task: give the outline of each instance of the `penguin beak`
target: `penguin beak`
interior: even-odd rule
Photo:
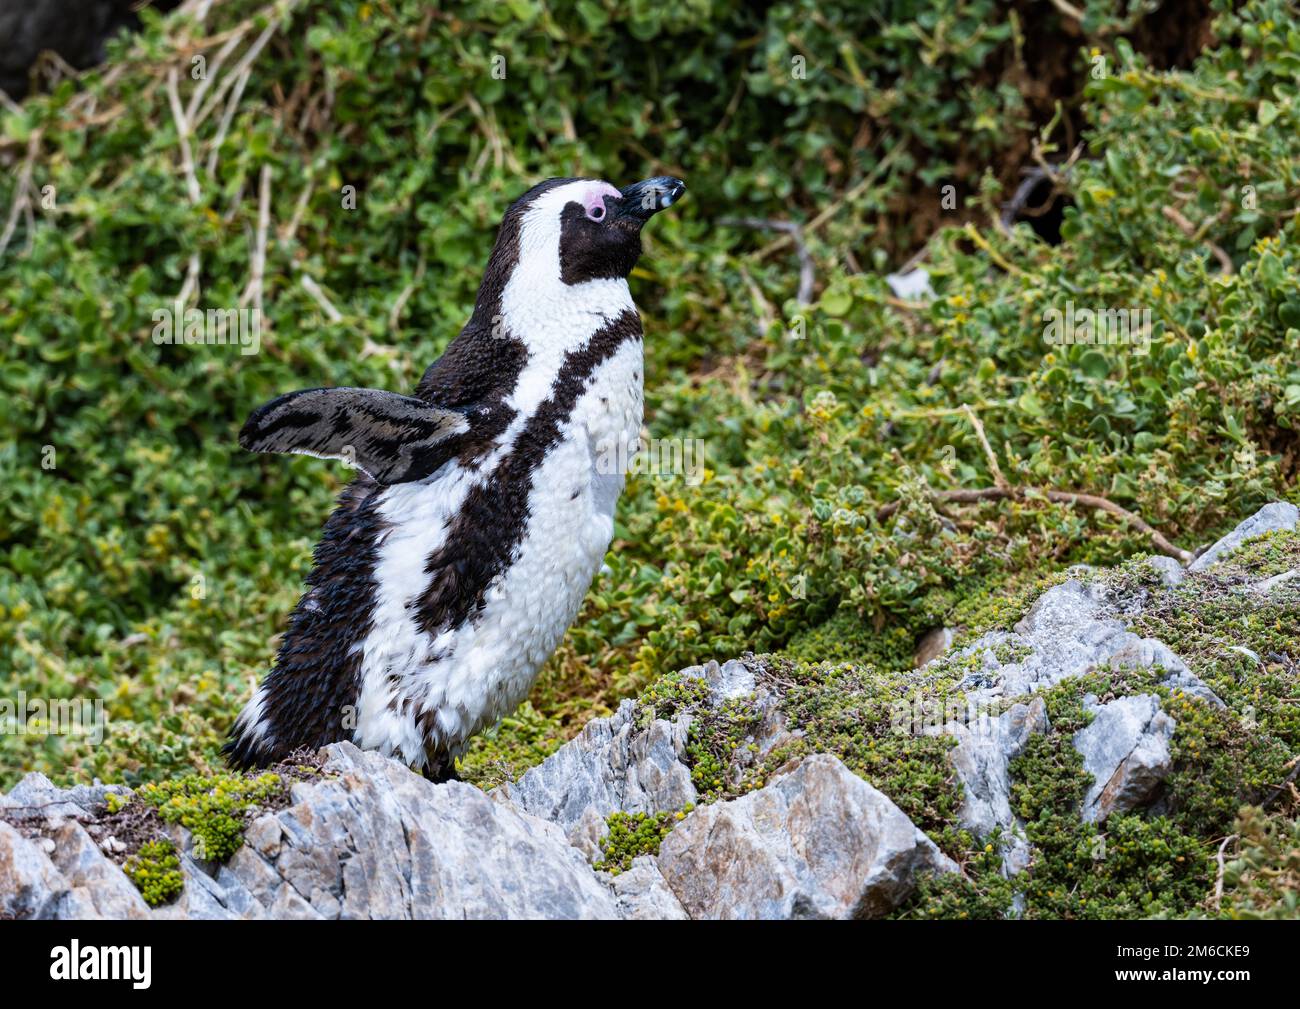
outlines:
[[[660,176],[632,184],[622,189],[618,217],[642,225],[654,214],[674,204],[686,190],[686,184],[677,178]]]

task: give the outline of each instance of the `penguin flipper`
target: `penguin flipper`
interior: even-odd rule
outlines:
[[[440,407],[426,401],[389,392],[362,388],[320,388],[293,392],[274,399],[252,413],[239,434],[239,444],[246,450],[263,453],[290,453],[340,459],[358,467],[382,484],[409,482],[428,476],[441,462],[440,442],[470,429],[465,413]]]

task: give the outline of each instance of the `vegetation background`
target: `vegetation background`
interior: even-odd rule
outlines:
[[[1190,550],[1272,499],[1300,500],[1300,277],[1296,271],[1300,174],[1300,17],[1287,0],[1016,0],[784,0],[513,0],[438,7],[419,0],[215,0],[201,22],[190,5],[111,45],[107,63],[0,112],[0,390],[0,646],[10,693],[104,699],[111,723],[103,746],[70,736],[0,735],[0,786],[35,768],[63,781],[97,776],[133,784],[218,769],[220,740],[273,655],[323,521],[348,472],[317,460],[256,457],[238,450],[234,434],[252,408],[290,388],[340,384],[408,390],[464,322],[502,210],[541,177],[579,174],[624,182],[664,172],[688,180],[688,199],[652,226],[632,285],[647,326],[647,433],[704,444],[703,480],[642,473],[629,481],[608,566],[526,706],[474,746],[461,772],[486,787],[519,773],[580,729],[681,666],[755,650],[807,663],[850,662],[891,684],[926,630],[946,625],[968,634],[1014,619],[1028,593],[1073,563],[1111,564],[1154,550],[1150,537],[1117,515],[1046,501],[1045,489],[1101,494]],[[1230,831],[1235,801],[1204,821],[1134,825],[1140,843],[1195,851],[1198,873],[1109,904],[1109,913],[1186,912],[1204,892],[1205,845]],[[182,295],[201,307],[262,306],[262,349],[154,344],[153,313]],[[1150,349],[1046,345],[1044,312],[1076,306],[1151,309]],[[931,492],[995,487],[991,456],[1022,496],[938,509]],[[1258,767],[1300,750],[1298,718],[1279,702]],[[921,788],[912,813],[929,827],[951,826],[954,801]],[[935,296],[895,296],[885,274],[921,264]],[[907,760],[857,765],[872,780],[909,790]],[[1031,914],[1086,914],[1058,897],[1033,898]],[[959,915],[984,906],[968,893],[934,906]],[[745,220],[798,222],[802,241]],[[810,304],[798,298],[802,259],[815,270]]]

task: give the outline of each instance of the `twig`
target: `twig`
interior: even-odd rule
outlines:
[[[1007,272],[1019,276],[1025,275],[1023,270],[1008,261],[999,253],[995,250],[972,223],[968,222],[962,231],[999,266]]]
[[[866,176],[819,214],[803,228],[805,234],[813,234],[845,205],[853,200],[872,185],[903,151],[906,147],[908,138],[902,136]],[[755,255],[756,259],[760,260],[792,243],[791,235],[784,235],[758,251]]]
[[[226,41],[206,67],[204,75],[195,88],[186,109],[186,117],[188,122],[193,122],[196,116],[202,100],[213,80],[215,80],[226,58],[244,37],[244,32],[239,32]]]
[[[231,72],[203,106],[192,125],[197,128],[208,116],[219,102],[223,100],[227,92],[251,66],[270,38],[281,24],[280,20],[272,20],[248,48]]]
[[[304,273],[300,276],[302,286],[324,311],[331,322],[340,322],[344,317],[329,300],[317,283],[308,275]]]
[[[1085,13],[1065,0],[1050,0],[1053,6],[1057,8],[1061,13],[1082,24],[1084,20]]]
[[[295,207],[287,226],[281,232],[278,236],[278,241],[282,248],[287,248],[293,241],[314,190],[314,184],[313,180],[314,168],[309,166],[307,179],[295,205]]]
[[[186,276],[181,290],[177,297],[177,301],[182,309],[188,302],[190,296],[194,294],[198,287],[201,268],[201,258],[198,251],[194,251],[190,255],[188,260]]]
[[[1219,848],[1216,856],[1217,870],[1213,901],[1214,911],[1219,912],[1223,893],[1225,870],[1224,852],[1229,843],[1238,839],[1239,835],[1233,834],[1224,838]]]
[[[1300,771],[1300,757],[1296,757],[1289,762],[1291,769],[1290,773],[1284,778],[1282,782],[1261,804],[1261,809],[1267,809],[1287,788],[1290,783],[1295,780]]]
[[[182,167],[186,180],[188,198],[191,204],[197,206],[201,199],[201,192],[197,178],[191,146],[189,141],[190,125],[181,106],[178,89],[178,76],[176,68],[172,66],[168,72],[166,80],[168,98],[177,131],[182,160]]]
[[[251,301],[256,312],[261,316],[263,304],[263,285],[267,248],[267,240],[270,218],[271,188],[271,169],[269,164],[262,164],[259,180],[259,205],[257,229],[250,271],[250,278],[240,301],[241,306]]]
[[[30,189],[35,160],[39,150],[41,135],[40,129],[34,129],[29,137],[27,153],[15,184],[14,196],[4,230],[0,237],[0,256],[5,252],[16,228],[19,216],[26,211],[30,215]]]
[[[391,334],[396,335],[399,331],[400,317],[408,300],[416,288],[424,273],[426,264],[425,258],[422,252],[419,259],[415,273],[411,282],[401,292],[390,310],[388,318],[388,328]]]
[[[811,297],[815,283],[815,268],[813,259],[804,240],[803,228],[795,222],[773,219],[749,218],[727,218],[719,222],[722,226],[781,231],[788,235],[795,246],[800,263],[800,280],[796,297],[799,305],[807,305],[811,303]]]
[[[251,74],[251,70],[246,69],[239,74],[230,98],[226,104],[219,122],[218,130],[210,146],[208,159],[206,165],[206,170],[209,177],[214,177],[219,157],[220,150],[229,129],[235,113]]]
[[[1176,208],[1169,206],[1164,206],[1161,213],[1173,223],[1191,240],[1204,240],[1219,263],[1224,275],[1230,275],[1234,273],[1234,265],[1232,260],[1225,250],[1215,243],[1203,238],[1204,225],[1200,230]]]
[[[1121,519],[1149,538],[1161,552],[1173,557],[1185,565],[1194,558],[1191,553],[1176,546],[1139,516],[1100,496],[1076,492],[1017,487],[975,489],[933,490],[929,492],[932,500],[956,503],[975,503],[1008,499],[1022,499],[1038,495],[1052,502],[1102,510]],[[898,510],[901,502],[895,501],[882,506],[876,513],[877,520],[882,521]]]
[[[962,404],[966,417],[973,427],[984,452],[995,482],[996,487],[1005,490],[1010,486],[1002,473],[997,460],[987,439],[983,424],[968,404]]]
[[[739,270],[760,315],[759,324],[759,333],[766,333],[770,328],[775,320],[775,312],[759,287],[743,264],[738,265]]]

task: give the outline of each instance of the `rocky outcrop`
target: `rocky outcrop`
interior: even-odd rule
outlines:
[[[664,840],[657,863],[668,885],[692,918],[731,919],[868,918],[886,915],[911,893],[919,874],[958,870],[894,803],[830,755],[807,756],[762,789],[733,801],[715,803],[694,812]]]
[[[1287,502],[1274,502],[1265,506],[1199,555],[1187,568],[1192,573],[1204,571],[1236,550],[1247,541],[1270,532],[1295,530],[1300,523],[1300,508]]]
[[[105,810],[91,798],[78,802],[32,775],[21,790],[52,793],[54,816],[23,820],[30,832],[0,820],[0,912],[12,917],[49,918],[508,918],[863,917],[885,914],[910,893],[918,873],[956,869],[892,802],[830,756],[810,757],[744,799],[705,807],[686,817],[659,860],[644,855],[617,877],[594,871],[560,826],[459,782],[434,785],[389,758],[344,743],[328,746],[321,776],[292,784],[290,806],[260,816],[247,826],[244,844],[224,866],[197,860],[187,832],[177,831],[185,886],[178,901],[150,911],[127,877],[76,818],[101,816]],[[9,797],[6,816],[19,807]]]
[[[286,800],[247,822],[243,844],[224,865],[203,861],[186,829],[169,826],[185,885],[173,903],[150,909],[120,867],[130,848],[109,830],[108,799],[127,790],[98,784],[60,790],[39,774],[29,775],[0,801],[0,918],[587,918],[616,919],[880,917],[897,908],[927,876],[960,871],[893,801],[831,754],[815,752],[816,730],[789,723],[807,701],[787,705],[787,691],[799,686],[753,658],[687,668],[652,701],[624,702],[612,717],[597,720],[520,779],[489,794],[459,781],[435,785],[388,758],[339,743],[322,750],[320,768],[290,784]],[[1159,577],[1112,581],[1085,569],[1044,593],[1012,630],[987,633],[963,648],[935,655],[907,674],[907,689],[957,682],[940,700],[960,699],[964,714],[895,730],[953,737],[945,758],[962,793],[957,820],[977,837],[1001,836],[1004,874],[1033,871],[1034,854],[1013,807],[1013,763],[1040,734],[1053,731],[1042,691],[1102,667],[1158,670],[1158,681],[1212,706],[1223,703],[1162,640],[1133,633],[1127,623],[1150,608],[1175,606],[1208,583],[1253,600],[1260,593],[1293,591],[1291,571],[1261,581],[1190,574],[1157,559],[1150,562]],[[1092,780],[1078,814],[1087,823],[1141,810],[1158,800],[1170,769],[1174,720],[1154,692],[1082,700],[1092,720],[1070,738]],[[648,816],[657,854],[640,847],[611,859],[603,844],[613,813]],[[1205,553],[1226,556],[1254,532],[1284,526],[1292,512],[1272,506]],[[702,796],[692,775],[700,766],[710,767]],[[698,765],[702,738],[709,741],[708,764]]]
[[[1104,583],[1073,578],[1046,591],[1011,632],[996,631],[985,635],[956,653],[962,658],[977,657],[980,668],[968,675],[962,685],[974,703],[988,705],[996,698],[1014,698],[1052,687],[1066,679],[1101,667],[1142,668],[1157,667],[1166,671],[1164,683],[1217,705],[1223,704],[1171,649],[1157,639],[1143,638],[1127,629]],[[1004,661],[1000,655],[1016,656]]]
[[[456,782],[436,786],[391,759],[342,743],[328,747],[324,773],[313,780],[293,783],[289,807],[262,815],[248,827],[244,845],[220,868],[195,859],[187,837],[180,837],[185,887],[179,900],[152,913],[161,918],[621,918],[615,899],[556,825],[491,799],[477,788]],[[0,893],[20,895],[16,901],[6,897],[5,913],[27,917],[122,917],[142,915],[147,910],[127,878],[89,839],[76,821],[65,819],[44,829],[54,831],[54,851],[46,851],[11,828],[0,836],[0,865],[10,870]]]
[[[676,810],[695,802],[697,795],[683,758],[690,719],[654,720],[643,731],[635,729],[636,704],[625,700],[613,717],[589,722],[580,735],[516,781],[497,790],[496,798],[557,824],[575,846],[594,861],[606,829],[606,818],[614,812],[649,813]]]
[[[1085,770],[1092,775],[1093,782],[1083,802],[1081,817],[1088,822],[1101,822],[1114,813],[1124,813],[1145,806],[1172,767],[1169,745],[1175,726],[1175,720],[1161,710],[1158,697],[1148,694],[1122,697],[1102,705],[1090,694],[1085,699],[1085,707],[1095,715],[1093,721],[1073,737],[1074,746],[1083,757]]]
[[[968,723],[950,722],[936,730],[955,737],[958,743],[949,756],[963,789],[963,800],[959,815],[963,825],[981,839],[1001,828],[1004,838],[1002,850],[1005,874],[1012,875],[1028,867],[1031,851],[1010,805],[1011,792],[1010,761],[1021,754],[1032,734],[1047,732],[1050,727],[1045,704],[1040,697],[1026,703],[1016,704],[998,717],[981,716]]]

